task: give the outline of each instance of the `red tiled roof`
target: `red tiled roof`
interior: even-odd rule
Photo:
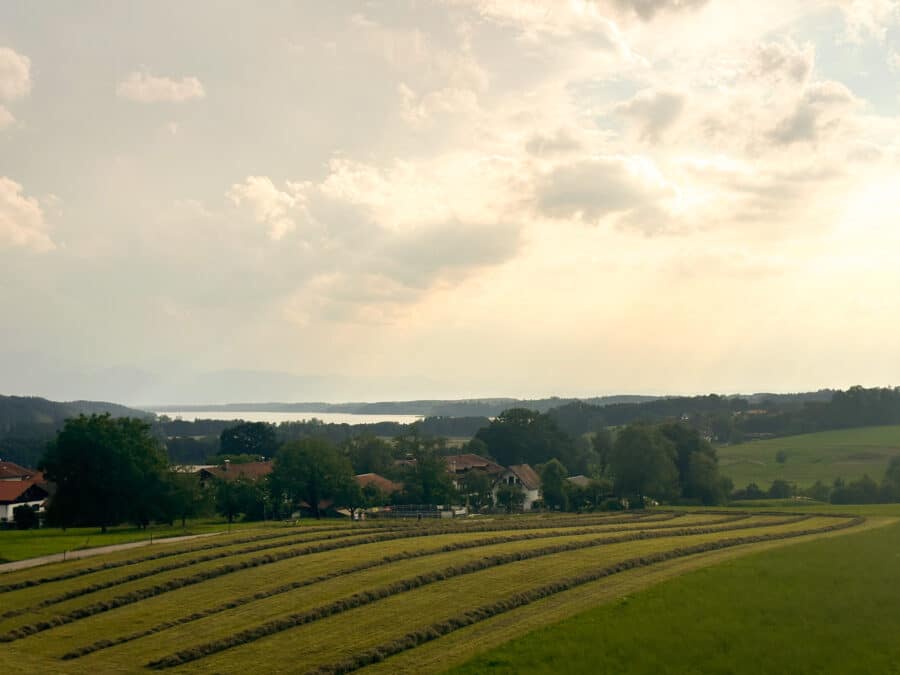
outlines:
[[[0,480],[6,480],[15,479],[22,480],[31,478],[40,472],[33,469],[28,469],[12,462],[4,461],[0,461]]]
[[[29,480],[23,481],[0,481],[0,502],[7,503],[14,503],[18,501],[39,501],[49,496],[46,490],[34,482]],[[33,488],[36,488],[36,499],[20,499],[25,493]]]
[[[220,466],[205,469],[201,470],[201,474],[205,473],[216,478],[226,480],[234,480],[238,478],[244,478],[252,480],[257,480],[271,474],[273,466],[271,461],[263,462],[237,463],[230,463],[227,468]]]
[[[375,473],[356,474],[355,479],[359,485],[363,488],[369,485],[375,485],[379,490],[388,495],[402,489],[402,484],[393,481],[385,477]]]
[[[538,489],[541,483],[540,478],[533,468],[527,464],[523,464],[519,465],[510,465],[507,469],[517,477],[527,489],[531,490]]]
[[[451,455],[444,458],[448,469],[452,473],[459,473],[474,469],[478,469],[486,472],[490,474],[498,474],[503,472],[503,467],[488,459],[475,454],[467,453],[468,454]]]

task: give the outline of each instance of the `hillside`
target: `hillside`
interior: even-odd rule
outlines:
[[[818,480],[830,485],[837,477],[847,481],[859,478],[866,474],[880,482],[891,456],[900,455],[900,426],[874,426],[798,435],[726,446],[718,449],[722,473],[732,479],[736,487],[743,487],[753,481],[764,489],[775,479],[783,479],[803,487],[811,485]],[[788,454],[783,465],[776,462],[776,455],[780,450]]]
[[[80,414],[107,413],[117,417],[149,417],[150,413],[109,402],[85,401],[56,402],[37,397],[0,396],[0,458],[29,466],[34,466],[46,441],[51,439],[66,419]]]

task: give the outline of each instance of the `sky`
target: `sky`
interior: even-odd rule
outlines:
[[[0,15],[0,393],[111,399],[132,403],[315,400],[779,391],[900,383],[900,0],[420,0],[320,2],[42,2],[5,0]]]

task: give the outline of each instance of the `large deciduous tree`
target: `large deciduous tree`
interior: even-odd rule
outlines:
[[[573,459],[575,452],[574,443],[570,437],[562,431],[551,416],[527,409],[515,408],[503,412],[487,426],[477,431],[476,438],[483,442],[488,452],[498,463],[505,465],[526,463],[536,465],[557,458],[566,463]]]
[[[617,494],[636,496],[641,502],[648,496],[660,499],[671,499],[679,496],[679,473],[676,464],[676,450],[673,443],[655,427],[641,424],[632,424],[618,433],[610,460],[610,467],[614,475],[614,483]]]
[[[40,465],[47,479],[57,486],[48,509],[48,521],[64,526],[99,525],[104,533],[108,526],[128,521],[144,526],[165,513],[168,489],[166,480],[167,462],[161,443],[151,434],[150,426],[141,420],[130,418],[113,418],[106,414],[77,417],[67,420],[63,428],[48,448]]]
[[[333,500],[348,491],[348,482],[353,481],[353,474],[350,462],[334,445],[327,441],[316,439],[306,439],[287,443],[276,454],[272,473],[269,480],[274,500],[278,503],[285,501],[293,507],[298,506],[301,501],[305,501],[316,517],[321,517],[320,502],[327,500]]]
[[[275,428],[272,424],[261,422],[242,422],[234,426],[224,429],[220,435],[220,455],[249,455],[265,457],[273,457],[278,447]]]

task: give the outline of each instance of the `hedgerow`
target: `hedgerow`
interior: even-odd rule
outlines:
[[[261,624],[218,640],[180,651],[147,664],[148,667],[159,669],[173,667],[299,626],[433,583],[503,565],[550,555],[601,546],[649,539],[700,535],[744,529],[780,525],[797,522],[805,518],[793,517],[782,521],[775,521],[761,525],[749,523],[732,527],[700,527],[661,532],[639,531],[618,536],[609,536],[583,541],[566,542],[542,548],[502,553],[401,580],[380,588],[362,591],[353,595],[316,608]]]
[[[845,521],[824,527],[792,532],[755,535],[699,544],[646,555],[625,560],[598,570],[588,572],[522,592],[408,633],[401,637],[362,651],[342,661],[323,665],[307,671],[306,675],[344,675],[446,635],[452,632],[542,599],[621,572],[664,562],[669,560],[742,545],[793,538],[843,529],[861,524],[866,519],[858,516]],[[170,667],[166,664],[158,667]]]

